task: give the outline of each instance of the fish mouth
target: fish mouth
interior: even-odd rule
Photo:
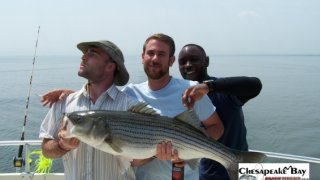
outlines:
[[[77,113],[70,113],[65,115],[65,119],[72,123],[73,125],[81,123],[83,120],[83,116],[81,114]]]

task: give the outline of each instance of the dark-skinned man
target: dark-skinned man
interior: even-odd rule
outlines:
[[[260,92],[262,88],[262,85],[259,79],[255,77],[246,77],[244,76],[220,78],[208,76],[207,69],[209,65],[209,58],[206,54],[205,50],[200,46],[195,44],[186,44],[181,50],[179,54],[179,69],[183,78],[190,80],[197,81],[201,84],[188,88],[183,95],[183,102],[187,108],[192,108],[195,101],[207,94],[216,108],[221,120],[224,125],[224,134],[218,141],[230,148],[244,151],[248,151],[248,145],[246,137],[247,131],[245,125],[242,107],[247,101],[257,96]],[[209,180],[213,179],[226,180],[230,179],[227,172],[223,166],[216,162],[209,159],[201,159],[199,171],[200,180]]]

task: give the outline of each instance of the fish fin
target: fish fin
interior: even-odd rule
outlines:
[[[194,170],[198,169],[200,163],[200,159],[192,159],[184,161],[187,163],[185,164],[188,164],[191,169]]]
[[[190,125],[194,128],[201,132],[205,135],[208,136],[206,131],[203,126],[200,120],[194,110],[188,110],[174,117],[175,119],[183,122]]]
[[[115,152],[120,153],[122,152],[122,149],[118,146],[116,144],[113,140],[112,142],[112,138],[108,137],[110,138],[107,138],[104,140]]]
[[[160,115],[157,111],[150,106],[149,107],[148,103],[144,102],[140,102],[135,105],[132,106],[127,110],[131,112],[138,113],[148,115]]]
[[[122,151],[123,150],[116,145],[112,143],[109,144],[112,149],[118,153],[121,153]]]
[[[266,155],[262,153],[258,152],[242,151],[240,151],[232,149],[231,151],[236,154],[239,155],[239,161],[232,164],[227,168],[227,171],[231,180],[237,180],[238,178],[238,164],[241,163],[256,163],[261,162],[265,159]]]

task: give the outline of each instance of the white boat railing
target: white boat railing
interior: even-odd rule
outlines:
[[[252,151],[259,152],[263,153],[268,157],[285,159],[299,161],[311,163],[315,163],[320,164],[320,158],[311,157],[303,156],[289,154],[270,152],[266,151],[254,150],[249,150]],[[27,158],[29,157],[30,151],[30,146],[34,146],[41,145],[41,140],[26,140],[22,141],[0,141],[0,146],[16,146],[23,145],[25,148],[25,157]],[[28,163],[25,163],[25,170],[24,172],[20,174],[21,178],[25,180],[26,179],[32,179],[34,175],[34,173],[30,171],[30,164]],[[58,174],[63,177],[63,173],[56,173]],[[28,162],[28,159],[24,160],[27,162]],[[51,173],[49,174],[53,174],[55,173]],[[4,174],[6,173],[1,173]],[[1,175],[0,178],[1,180]]]
[[[0,146],[14,146],[25,145],[27,144],[32,146],[37,145],[41,145],[41,142],[43,141],[39,140],[31,140],[17,141],[11,140],[13,141],[0,141]]]
[[[248,150],[251,151],[264,153],[267,157],[278,158],[292,160],[305,162],[312,163],[320,164],[320,158],[311,157],[305,156],[296,155],[280,153],[264,151],[256,150]]]
[[[286,159],[298,161],[313,163],[320,164],[320,158],[310,157],[306,156],[302,156],[290,154],[286,154],[273,152],[264,151],[254,150],[249,150],[251,151],[260,152],[265,154],[266,156],[276,158]]]

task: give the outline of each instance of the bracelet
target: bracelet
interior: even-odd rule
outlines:
[[[211,92],[215,89],[214,88],[213,85],[214,87],[214,80],[207,80],[202,82],[207,85],[210,93]]]

